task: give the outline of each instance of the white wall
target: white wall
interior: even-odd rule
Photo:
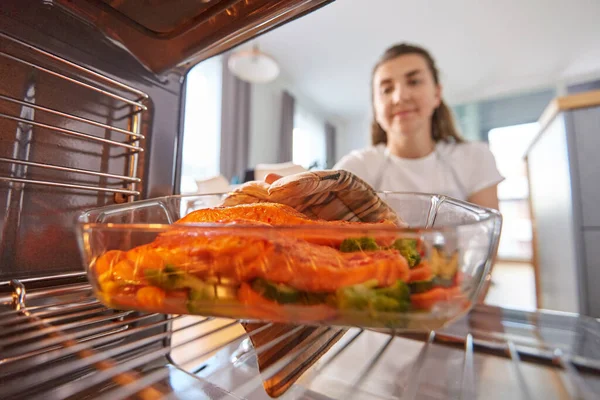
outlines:
[[[336,162],[340,160],[345,155],[351,152],[352,150],[364,148],[370,146],[370,120],[368,117],[358,116],[355,118],[350,120],[345,123],[345,128],[338,131],[336,138]]]
[[[217,56],[200,63],[190,70],[186,78],[186,88],[185,111],[182,157],[182,167],[180,193],[188,193],[197,191],[196,180],[209,178],[219,174],[220,162],[221,105],[222,83],[222,70],[221,57]]]
[[[251,91],[250,145],[248,161],[248,167],[252,168],[259,163],[273,163],[277,162],[278,147],[279,145],[278,141],[281,117],[280,113],[282,93],[281,90],[277,90],[270,84],[263,85],[255,84],[251,84]]]
[[[251,91],[250,145],[249,154],[249,168],[253,168],[257,163],[274,163],[278,161],[279,143],[279,134],[281,115],[281,101],[282,93],[285,89],[294,96],[296,102],[313,115],[331,123],[335,126],[339,137],[342,133],[346,124],[341,120],[323,113],[318,105],[311,99],[303,95],[293,85],[281,78],[268,84],[251,84]]]

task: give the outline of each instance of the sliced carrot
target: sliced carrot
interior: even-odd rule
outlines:
[[[165,264],[163,260],[155,250],[150,247],[151,246],[146,245],[135,248],[127,252],[127,257],[130,262],[136,267],[136,270],[153,269],[162,269]]]
[[[464,299],[464,295],[461,291],[459,287],[444,288],[436,287],[429,291],[417,294],[410,295],[412,306],[418,309],[430,310],[436,303],[458,299]]]
[[[410,270],[409,275],[408,282],[420,281],[424,281],[429,280],[433,278],[433,273],[431,269],[427,263],[423,262],[418,266]]]
[[[129,260],[123,259],[116,264],[113,268],[113,279],[116,281],[127,281],[131,282],[136,280],[135,275],[135,271],[133,266]]]
[[[159,309],[163,306],[166,296],[164,290],[157,287],[151,286],[147,286],[139,289],[136,294],[136,299],[140,306],[151,309],[155,310]]]
[[[108,271],[116,264],[124,258],[125,252],[118,250],[112,250],[103,254],[96,260],[94,268],[98,276],[102,275]]]

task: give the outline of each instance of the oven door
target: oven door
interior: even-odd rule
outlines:
[[[99,28],[108,38],[119,42],[126,48],[145,66],[153,72],[159,74],[174,68],[185,69],[201,61],[255,37],[284,23],[313,11],[333,0],[173,0],[140,1],[136,0],[56,0],[55,3]]]

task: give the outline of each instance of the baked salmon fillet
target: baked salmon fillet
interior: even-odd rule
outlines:
[[[235,223],[239,224],[250,223],[254,224],[259,223],[281,226],[307,226],[316,227],[320,229],[312,230],[290,231],[278,233],[315,243],[335,247],[339,247],[343,240],[357,235],[356,229],[363,231],[372,231],[370,236],[375,237],[379,243],[389,245],[393,242],[395,234],[393,233],[398,227],[395,223],[389,220],[383,220],[376,222],[356,222],[335,220],[331,221],[310,218],[291,207],[283,204],[266,203],[242,204],[233,206],[202,209],[194,211],[177,221],[176,224],[215,223]],[[387,228],[390,232],[386,233]]]
[[[319,219],[311,219],[291,207],[284,204],[266,203],[242,204],[233,206],[209,208],[197,210],[190,213],[176,222],[177,224],[188,223],[229,222],[239,220],[248,220],[256,222],[260,222],[272,225],[316,225],[328,227],[347,227],[374,228],[379,229],[384,226],[394,227],[398,227],[394,222],[387,220],[372,223],[344,221],[338,220],[330,221]]]
[[[159,237],[153,243],[133,249],[125,253],[125,259],[136,272],[138,278],[142,279],[147,274],[146,270],[156,270],[169,265],[186,274],[190,274],[199,279],[214,277],[240,283],[252,281],[259,278],[279,284],[287,285],[301,291],[312,292],[335,292],[337,289],[375,279],[379,286],[389,286],[399,280],[406,281],[409,276],[409,267],[405,258],[395,249],[365,252],[343,252],[332,247],[319,245],[285,236],[271,239],[248,236],[225,235],[211,236],[199,235],[192,230],[180,229]]]

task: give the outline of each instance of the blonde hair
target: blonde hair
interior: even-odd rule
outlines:
[[[431,133],[432,139],[436,142],[441,141],[461,143],[465,141],[460,134],[456,127],[453,116],[448,106],[442,100],[432,115],[432,126]],[[421,56],[425,59],[434,79],[435,83],[439,85],[439,73],[434,61],[428,51],[421,47],[404,43],[392,46],[386,50],[373,69],[371,87],[373,91],[373,79],[378,68],[384,63],[403,55],[412,54],[417,54]],[[375,145],[382,143],[387,145],[387,134],[373,116],[371,127],[371,134],[372,144]],[[373,104],[374,92],[371,98]]]

